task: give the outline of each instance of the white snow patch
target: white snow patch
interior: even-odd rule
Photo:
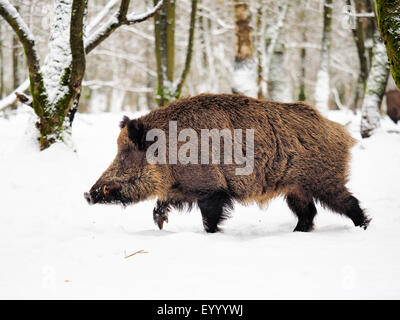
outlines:
[[[373,219],[369,229],[365,231],[354,227],[348,219],[318,207],[315,232],[309,233],[292,233],[296,220],[282,199],[277,199],[264,211],[255,206],[235,206],[232,218],[226,221],[223,233],[207,234],[203,231],[200,214],[197,209],[189,213],[171,212],[169,222],[161,232],[152,222],[152,209],[155,201],[148,201],[123,209],[117,206],[88,206],[82,195],[96,180],[114,158],[117,147],[116,141],[122,114],[77,114],[72,131],[78,152],[73,153],[61,143],[39,153],[36,143],[23,130],[31,114],[26,106],[8,120],[0,118],[0,191],[1,197],[0,218],[0,298],[61,298],[202,299],[333,298],[337,299],[400,298],[400,199],[397,194],[400,175],[400,134],[386,132],[400,130],[385,116],[380,132],[354,146],[351,177],[349,186]],[[329,118],[348,125],[354,137],[359,138],[359,116],[346,111],[330,111]],[[125,259],[125,255],[142,249],[148,252]],[[136,117],[140,114],[127,114]]]
[[[257,78],[257,63],[253,58],[249,58],[239,63],[235,63],[234,69],[232,77],[232,90],[234,93],[238,93],[246,95],[252,97],[257,97],[258,93],[258,88],[256,80]]]

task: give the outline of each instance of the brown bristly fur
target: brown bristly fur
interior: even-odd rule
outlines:
[[[309,231],[312,227],[312,219],[316,211],[312,200],[317,200],[332,209],[350,217],[355,224],[366,227],[369,221],[358,206],[358,201],[345,188],[348,178],[350,150],[356,141],[350,136],[345,127],[324,117],[313,107],[303,102],[283,103],[259,100],[240,95],[222,94],[203,94],[195,97],[182,99],[155,110],[140,118],[132,120],[125,118],[121,123],[122,130],[118,142],[118,153],[113,165],[107,170],[115,172],[110,175],[123,176],[133,184],[124,196],[134,202],[151,197],[157,197],[161,208],[184,203],[198,203],[203,214],[206,230],[211,232],[218,231],[217,225],[224,215],[223,210],[216,214],[219,218],[212,222],[216,226],[209,227],[213,207],[230,207],[232,199],[245,204],[253,201],[263,205],[276,196],[283,195],[287,198],[289,206],[299,218],[299,223],[296,229],[300,231]],[[231,129],[254,130],[254,171],[249,175],[235,175],[235,168],[243,167],[235,164],[227,165],[181,164],[149,165],[145,159],[145,151],[148,145],[145,140],[146,132],[154,128],[163,130],[168,135],[170,121],[177,121],[178,133],[183,129],[192,128],[200,135],[201,129]],[[95,186],[107,183],[109,179],[101,177]],[[178,148],[185,143],[179,141]],[[245,151],[245,139],[242,147]]]

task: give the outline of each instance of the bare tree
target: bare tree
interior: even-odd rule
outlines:
[[[84,19],[87,8],[87,0],[61,0],[55,1],[54,15],[49,43],[49,52],[43,66],[41,65],[34,36],[14,6],[7,0],[0,0],[0,14],[8,23],[15,32],[25,51],[29,74],[31,98],[23,94],[18,95],[20,101],[32,106],[38,118],[36,126],[39,131],[40,150],[48,147],[56,141],[62,141],[67,142],[70,132],[71,125],[78,105],[86,63],[86,55],[90,52],[122,25],[131,25],[145,20],[155,15],[167,0],[160,0],[153,8],[142,14],[128,14],[130,0],[121,0],[120,6],[116,13],[101,27],[84,40]]]

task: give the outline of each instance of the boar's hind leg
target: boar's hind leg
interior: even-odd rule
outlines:
[[[371,219],[366,216],[364,212],[360,207],[358,199],[353,196],[347,189],[346,187],[342,187],[330,192],[319,193],[317,197],[323,205],[324,204],[332,210],[345,215],[353,221],[354,225],[367,229]]]
[[[317,212],[316,208],[312,199],[309,200],[303,199],[293,194],[289,194],[286,198],[289,207],[298,218],[298,222],[294,230],[294,231],[307,232],[313,230],[313,220]]]
[[[229,214],[229,211],[233,206],[231,197],[225,192],[221,191],[222,192],[216,192],[210,195],[205,198],[198,200],[198,205],[201,211],[202,216],[203,220],[203,225],[206,232],[213,233],[219,231],[218,224],[223,220],[227,218]]]

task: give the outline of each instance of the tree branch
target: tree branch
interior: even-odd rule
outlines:
[[[17,99],[16,93],[19,92],[23,92],[29,89],[29,79],[26,79],[22,84],[11,93],[0,101],[0,111],[5,109],[9,106],[13,104]]]
[[[168,0],[160,0],[153,8],[141,14],[132,14],[134,13],[129,14],[126,18],[127,18],[126,25],[130,25],[144,21],[155,16],[164,6]]]
[[[90,52],[113,33],[116,29],[122,25],[129,25],[141,22],[152,17],[158,13],[168,0],[160,0],[157,5],[150,10],[142,14],[134,15],[136,14],[127,14],[128,8],[129,8],[130,0],[122,0],[119,9],[108,22],[93,34],[89,38],[86,42],[85,45],[86,54],[90,53]]]
[[[85,44],[86,55],[89,53],[103,41],[111,35],[117,28],[121,26],[126,19],[126,14],[130,4],[130,0],[122,0],[120,6],[119,10],[96,32],[89,37]]]
[[[32,107],[33,102],[31,97],[23,93],[15,92],[15,95],[18,101],[31,107]]]
[[[87,27],[86,31],[89,32],[90,32],[96,28],[104,17],[106,17],[111,10],[114,9],[114,8],[118,2],[118,0],[111,0],[107,2],[107,3],[104,7],[90,22]]]

